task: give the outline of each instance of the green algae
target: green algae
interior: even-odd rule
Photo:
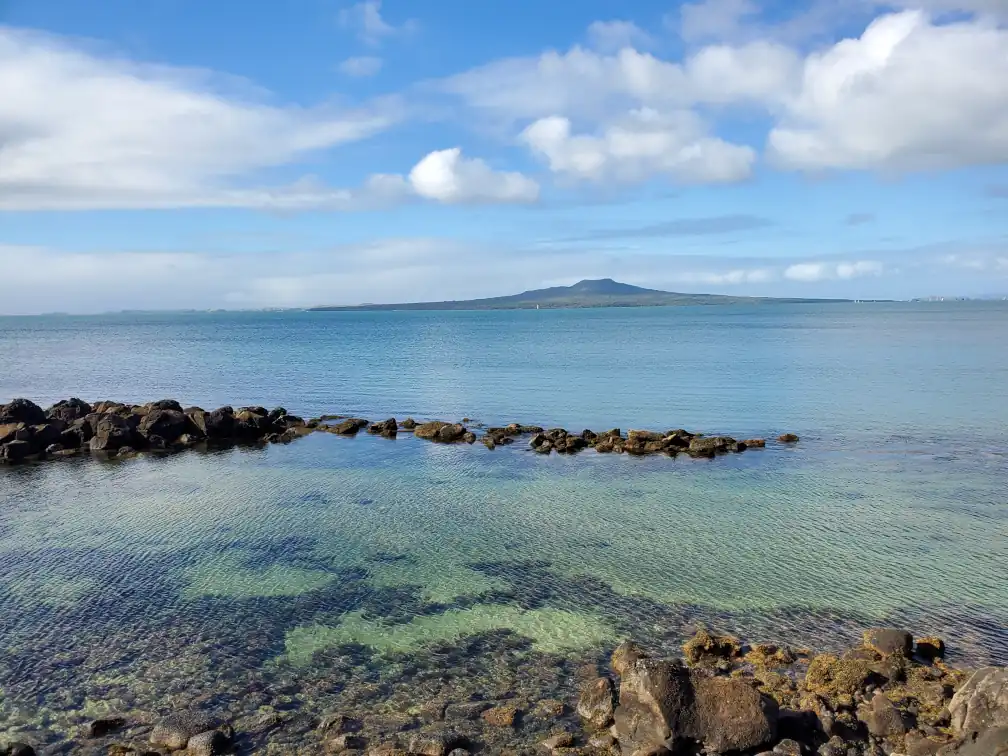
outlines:
[[[495,604],[481,604],[467,609],[447,611],[438,615],[414,617],[409,623],[390,625],[368,619],[359,611],[346,614],[336,626],[322,625],[299,626],[288,632],[285,639],[286,660],[297,666],[308,664],[315,652],[346,644],[362,644],[380,653],[393,652],[407,652],[432,643],[450,641],[469,635],[498,630],[510,630],[531,640],[536,651],[554,653],[591,648],[613,642],[617,639],[616,631],[596,615],[551,608],[524,610],[519,607]]]
[[[201,563],[187,572],[188,583],[182,595],[189,600],[204,596],[243,598],[297,596],[322,588],[334,580],[335,576],[327,571],[305,569],[276,564],[260,569],[249,568],[239,556],[222,556]]]
[[[431,603],[447,604],[462,596],[477,596],[496,590],[507,590],[509,583],[454,562],[421,559],[416,561],[399,561],[369,566],[369,575],[366,582],[374,588],[381,588],[417,585],[424,600]]]

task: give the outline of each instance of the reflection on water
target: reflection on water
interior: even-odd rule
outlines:
[[[0,658],[0,726],[52,740],[107,707],[160,712],[193,700],[243,716],[264,706],[317,712],[397,700],[407,709],[426,697],[483,695],[527,685],[533,698],[570,694],[575,681],[570,670],[630,635],[653,647],[673,649],[695,623],[706,623],[747,637],[830,647],[850,641],[868,623],[897,622],[917,632],[945,633],[959,662],[1008,661],[1008,515],[1003,496],[1005,458],[959,446],[954,455],[923,442],[909,454],[903,440],[862,451],[809,443],[705,461],[587,454],[545,458],[520,448],[445,447],[414,440],[342,439],[318,433],[289,446],[102,463],[84,460],[0,471],[0,629],[7,652]]]

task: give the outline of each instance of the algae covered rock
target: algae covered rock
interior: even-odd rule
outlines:
[[[199,734],[217,730],[220,725],[219,721],[203,713],[188,711],[180,711],[164,717],[153,729],[150,736],[150,744],[162,746],[170,750],[181,750],[187,748],[190,740]]]
[[[840,657],[830,654],[822,654],[813,658],[809,665],[804,683],[807,690],[825,696],[847,695],[852,696],[864,688],[873,675],[868,662],[863,659],[847,655]]]
[[[715,661],[719,659],[730,659],[738,656],[741,651],[741,644],[736,638],[729,636],[712,635],[706,629],[701,629],[683,645],[684,656],[689,664],[693,665]]]
[[[593,681],[586,682],[581,688],[577,706],[577,712],[580,717],[591,725],[598,729],[604,728],[611,723],[615,709],[615,690],[611,679],[607,677],[601,677]]]

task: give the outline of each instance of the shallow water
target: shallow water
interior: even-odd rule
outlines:
[[[0,377],[0,397],[148,399],[164,395],[209,406],[224,402],[282,404],[295,413],[349,411],[376,419],[390,414],[603,427],[684,427],[754,436],[796,429],[803,441],[706,461],[594,454],[542,457],[522,448],[445,447],[413,439],[311,435],[290,445],[101,462],[86,459],[0,470],[0,628],[7,652],[0,661],[0,726],[52,741],[107,705],[163,712],[190,698],[239,715],[262,706],[319,711],[443,694],[445,670],[466,669],[461,697],[528,685],[531,698],[570,692],[570,664],[596,659],[625,636],[670,651],[697,622],[762,639],[828,648],[851,642],[867,624],[892,623],[947,636],[954,661],[1008,663],[1008,502],[1005,495],[1008,308],[838,305],[821,307],[522,313],[242,314],[0,320],[0,353],[13,356]]]

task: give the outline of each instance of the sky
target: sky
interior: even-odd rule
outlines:
[[[270,2],[181,0],[0,0],[0,314],[160,309],[280,307],[475,298],[606,277],[658,289],[743,295],[875,298],[1008,295],[1008,0],[698,0],[691,2],[396,0]]]

